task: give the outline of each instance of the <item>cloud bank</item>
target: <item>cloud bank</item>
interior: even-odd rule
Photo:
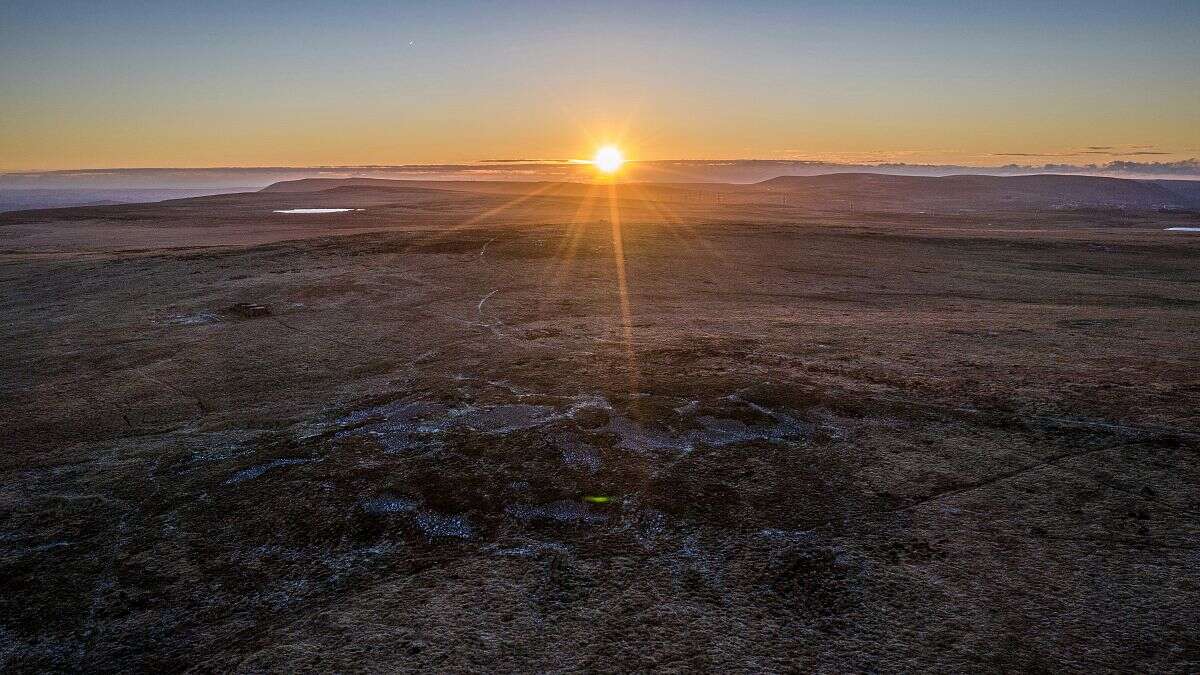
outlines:
[[[220,189],[255,189],[277,181],[311,177],[367,177],[418,180],[471,180],[588,181],[596,176],[591,166],[567,160],[498,160],[465,164],[377,165],[359,166],[94,169],[61,171],[0,173],[0,189],[155,188]],[[1013,175],[1045,173],[1098,175],[1128,178],[1171,178],[1200,180],[1200,160],[1194,158],[1180,161],[1158,162],[1115,160],[1100,164],[1045,163],[1041,164],[1010,164],[983,167],[941,164],[879,163],[848,163],[796,160],[670,160],[629,162],[623,172],[624,180],[664,182],[755,182],[785,175],[815,175],[831,173],[866,172],[906,175],[935,176],[960,174]],[[1037,157],[1013,152],[1004,156]]]

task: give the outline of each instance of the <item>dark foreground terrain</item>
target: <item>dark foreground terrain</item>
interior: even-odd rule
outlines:
[[[136,205],[3,214],[0,229],[4,351],[0,351],[0,670],[391,671],[977,671],[1195,671],[1200,668],[1200,234],[1163,229],[1200,226],[1195,212],[1065,204],[894,213],[715,186],[434,189],[414,186],[347,185]],[[343,214],[273,214],[297,206],[363,208]]]

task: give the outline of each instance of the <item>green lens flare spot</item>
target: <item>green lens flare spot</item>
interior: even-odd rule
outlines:
[[[583,496],[583,500],[590,503],[599,504],[606,504],[611,501],[611,497],[605,496],[591,495]]]

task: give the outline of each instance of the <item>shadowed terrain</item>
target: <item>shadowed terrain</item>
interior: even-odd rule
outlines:
[[[1193,671],[1200,667],[1200,519],[1200,346],[1200,233],[1164,231],[1200,225],[1179,186],[1081,177],[868,177],[846,174],[738,185],[295,181],[250,194],[0,214],[3,333],[0,438],[0,666],[8,670],[538,670],[903,671],[914,670]],[[281,214],[294,208],[358,209],[339,213]]]

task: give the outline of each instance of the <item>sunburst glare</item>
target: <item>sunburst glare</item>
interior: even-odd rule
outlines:
[[[616,146],[608,145],[600,148],[596,151],[592,163],[600,171],[607,174],[612,174],[618,171],[625,161],[622,152]]]

